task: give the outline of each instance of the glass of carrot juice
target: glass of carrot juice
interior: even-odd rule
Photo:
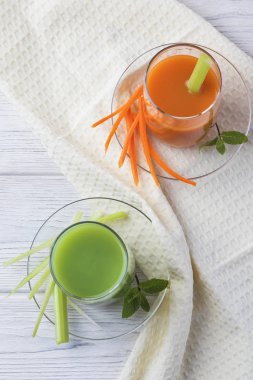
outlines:
[[[154,135],[167,142],[172,146],[180,148],[192,146],[199,143],[208,131],[211,126],[215,124],[216,118],[220,103],[221,97],[221,89],[222,83],[221,72],[217,63],[213,57],[205,50],[192,44],[182,43],[178,43],[165,48],[156,54],[151,60],[146,71],[144,84],[145,112],[145,116],[148,127]],[[199,57],[203,53],[210,57],[210,68],[200,90],[196,93],[191,93],[187,87],[187,80],[189,79]]]

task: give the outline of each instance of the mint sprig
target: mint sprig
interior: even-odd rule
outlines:
[[[147,312],[150,310],[150,305],[146,295],[156,294],[167,288],[170,282],[167,280],[153,278],[142,282],[140,282],[137,275],[135,275],[137,286],[130,288],[126,293],[123,301],[122,318],[129,318],[140,308]]]
[[[220,130],[216,122],[215,126],[217,130],[218,134],[218,136],[213,139],[206,142],[200,146],[200,150],[204,147],[208,147],[215,146],[218,153],[219,153],[223,155],[224,154],[226,150],[226,145],[224,144],[235,145],[239,145],[247,142],[248,138],[245,134],[238,131],[226,131],[220,132]]]

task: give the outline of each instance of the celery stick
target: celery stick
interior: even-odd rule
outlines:
[[[28,298],[30,299],[34,296],[44,283],[48,277],[50,273],[50,269],[48,268],[46,268],[46,269],[43,273],[40,278],[33,287],[30,293],[29,294]]]
[[[105,215],[104,213],[100,211],[97,211],[93,213],[89,218],[89,220],[94,221],[95,221],[100,218],[104,216]]]
[[[54,242],[56,238],[56,237],[50,239],[45,242],[41,243],[40,245],[36,246],[22,254],[19,255],[3,263],[4,266],[8,266],[31,255],[35,253],[51,246]],[[83,212],[82,211],[78,211],[75,215],[73,219],[73,224],[76,223],[77,223],[81,220],[83,216]]]
[[[30,273],[10,292],[8,296],[12,295],[14,293],[22,287],[29,281],[33,278],[39,273],[48,265],[49,259],[48,257],[38,266]]]
[[[128,217],[128,213],[127,213],[123,211],[118,211],[120,212],[114,212],[116,213],[106,215],[96,219],[97,222],[104,223],[110,222],[119,219],[126,219]]]
[[[80,222],[83,217],[83,213],[82,211],[78,211],[75,215],[72,221],[73,224]]]
[[[88,320],[97,327],[102,328],[90,317],[75,303],[69,298],[67,298],[68,304],[82,316]]]
[[[203,83],[210,68],[211,62],[211,60],[209,56],[203,53],[200,56],[189,79],[186,84],[188,88],[189,91],[193,93],[197,93],[200,89]]]
[[[41,244],[29,250],[24,253],[17,256],[3,263],[4,266],[8,266],[31,255],[45,248],[50,247],[53,243],[55,239],[53,238],[52,238]]]
[[[68,319],[67,304],[67,297],[57,285],[55,285],[54,290],[54,311],[55,331],[55,335],[56,343],[59,344],[65,343],[69,341]]]
[[[41,322],[41,320],[45,311],[51,295],[54,289],[55,284],[53,279],[51,277],[50,280],[46,290],[42,306],[41,306],[37,321],[33,332],[32,336],[35,337]]]

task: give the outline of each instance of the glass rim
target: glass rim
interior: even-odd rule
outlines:
[[[188,120],[197,118],[204,115],[211,110],[220,99],[222,90],[222,77],[220,68],[217,62],[214,57],[201,46],[196,44],[190,43],[186,43],[182,42],[180,43],[172,43],[165,47],[154,55],[149,62],[145,72],[144,83],[145,95],[154,107],[158,111],[164,115],[172,118],[178,120]],[[148,90],[147,81],[148,74],[153,61],[162,53],[167,50],[171,49],[176,47],[191,47],[201,51],[209,56],[214,63],[218,71],[219,75],[219,89],[213,102],[205,109],[200,113],[188,116],[180,116],[174,115],[164,111],[155,104],[150,95]]]
[[[81,300],[86,303],[101,302],[104,300],[106,301],[110,295],[114,293],[120,285],[128,273],[129,259],[128,251],[126,245],[123,240],[118,234],[118,233],[108,226],[100,222],[87,220],[88,221],[83,221],[69,225],[69,226],[62,230],[55,240],[50,250],[49,263],[50,272],[55,282],[59,287],[66,295],[76,299]],[[115,285],[107,292],[103,292],[97,297],[80,297],[66,290],[62,284],[58,281],[57,277],[54,272],[52,261],[53,252],[56,244],[59,239],[69,230],[74,227],[78,225],[82,225],[83,224],[95,224],[99,225],[113,233],[121,244],[123,248],[126,259],[125,268],[124,272],[123,272]]]

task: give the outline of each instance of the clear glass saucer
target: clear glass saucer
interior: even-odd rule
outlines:
[[[141,280],[145,278],[144,272],[147,271],[146,275],[150,273],[151,264],[146,261],[155,253],[159,256],[158,247],[158,238],[156,235],[151,221],[146,214],[134,206],[121,200],[101,197],[96,197],[79,200],[71,203],[61,208],[51,215],[42,225],[36,234],[32,242],[31,248],[59,235],[65,228],[72,224],[72,220],[77,211],[82,211],[84,214],[82,220],[90,220],[105,214],[110,214],[119,211],[124,211],[128,213],[128,218],[107,223],[123,240],[133,253],[135,257],[138,276]],[[118,299],[110,303],[92,304],[88,304],[75,298],[70,299],[83,310],[90,319],[86,318],[78,313],[69,305],[68,307],[70,335],[79,338],[93,340],[103,340],[116,338],[130,333],[138,329],[153,316],[159,307],[165,295],[165,290],[157,295],[148,298],[151,306],[149,313],[140,310],[128,319],[121,318],[122,306],[122,299]],[[28,258],[27,267],[28,274],[50,254],[50,247],[33,255]],[[54,324],[54,319],[53,302],[51,300],[46,310],[45,316],[50,322]],[[43,301],[44,292],[46,285],[35,295],[34,300],[39,309]],[[39,277],[37,275],[29,284],[31,290]]]
[[[222,77],[222,96],[221,105],[218,114],[217,123],[221,131],[236,130],[241,132],[247,135],[250,129],[251,115],[251,107],[249,91],[241,74],[232,63],[221,54],[207,47],[195,44],[195,45],[206,50],[217,62],[221,71]],[[230,145],[226,144],[226,151],[224,155],[219,154],[214,147],[205,148],[200,150],[198,145],[188,148],[174,148],[150,134],[151,142],[165,162],[173,169],[187,178],[195,180],[209,175],[216,172],[229,163],[234,156],[240,151],[242,145]],[[135,59],[126,69],[122,74],[118,81],[113,94],[112,103],[112,112],[126,101],[139,84],[144,83],[144,77],[148,64],[154,55],[164,48],[175,44],[165,44],[153,48],[145,52]],[[145,171],[150,172],[141,148],[138,151],[138,166]],[[125,124],[122,122],[118,129],[116,136],[119,143],[122,147],[125,136]],[[216,126],[212,126],[205,137],[201,142],[201,144],[217,136]],[[163,178],[173,179],[162,169],[154,163],[157,175]]]

